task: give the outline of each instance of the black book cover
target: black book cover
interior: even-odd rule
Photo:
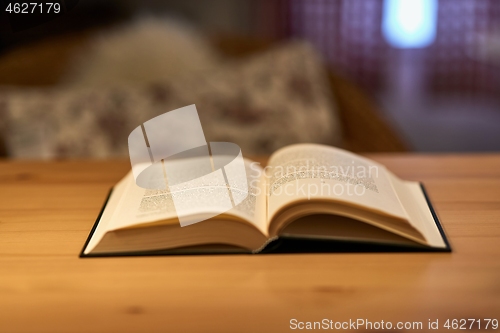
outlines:
[[[267,244],[258,254],[279,254],[302,253],[397,253],[420,252],[452,252],[451,247],[423,184],[421,182],[420,186],[437,227],[446,245],[446,248],[435,248],[417,244],[413,245],[400,245],[386,244],[375,242],[366,242],[346,240],[318,239],[280,236]],[[237,254],[251,254],[251,252],[245,250],[237,251],[233,249],[225,249],[207,248],[206,250],[200,251],[198,247],[189,247],[165,250],[142,251],[90,254],[84,254],[84,251],[91,239],[97,227],[112,192],[111,190],[97,218],[80,254],[80,258],[97,257],[140,256],[173,255],[192,255]]]

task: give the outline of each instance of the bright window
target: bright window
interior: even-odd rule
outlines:
[[[431,45],[435,39],[436,33],[437,10],[438,0],[385,0],[384,4],[382,28],[384,36],[388,43],[394,47],[399,48],[421,48]]]

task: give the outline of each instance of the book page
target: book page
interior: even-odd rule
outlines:
[[[129,226],[163,220],[168,220],[172,223],[178,223],[178,206],[182,205],[184,215],[202,216],[223,210],[227,206],[222,206],[227,198],[228,189],[225,184],[218,184],[206,182],[201,178],[190,182],[179,191],[175,192],[169,190],[158,190],[144,189],[137,186],[132,178],[126,192],[118,214],[114,219],[113,229],[123,228]],[[246,181],[248,185],[248,194],[243,201],[224,213],[235,216],[250,222],[260,229],[265,229],[265,210],[257,205],[260,183],[261,172],[258,166],[254,166],[250,160],[245,160]]]
[[[84,253],[87,254],[97,245],[107,231],[113,215],[115,212],[123,196],[124,191],[128,185],[128,181],[127,176],[118,182],[114,187],[110,196],[105,204],[105,208],[100,217],[96,228],[89,242],[84,250]]]
[[[268,186],[266,191],[268,196],[268,218],[270,222],[277,212],[284,207],[298,201],[309,200],[336,200],[351,205],[360,206],[384,214],[407,220],[408,217],[392,185],[389,173],[383,165],[341,149],[315,144],[298,144],[281,149],[271,156],[266,174]]]
[[[401,180],[393,175],[392,182],[405,209],[410,218],[409,221],[425,238],[430,246],[444,248],[446,248],[446,245],[437,226],[421,188],[419,182],[405,181]]]
[[[87,248],[86,253],[92,249],[91,245],[97,244],[104,234],[108,231],[131,227],[136,227],[157,222],[179,224],[177,210],[172,196],[177,194],[177,205],[180,199],[183,207],[190,207],[183,212],[201,218],[210,215],[206,207],[212,205],[218,205],[220,201],[219,195],[223,192],[227,193],[228,188],[211,184],[202,184],[202,180],[198,182],[190,182],[191,187],[187,187],[180,192],[173,193],[168,190],[145,189],[136,185],[133,175],[130,171],[115,187],[91,242]],[[265,190],[265,183],[261,181],[263,172],[261,168],[255,162],[244,160],[248,189],[248,195],[238,204],[223,214],[234,218],[236,224],[238,220],[243,220],[254,226],[267,236]]]

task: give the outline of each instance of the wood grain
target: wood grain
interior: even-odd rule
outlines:
[[[500,155],[400,155],[370,155],[401,177],[424,182],[454,250],[452,254],[356,254],[195,256],[79,259],[78,255],[109,190],[130,168],[128,161],[112,161],[0,162],[0,332],[273,332],[290,331],[290,319],[295,318],[300,321],[317,321],[326,318],[338,321],[361,318],[373,321],[421,321],[426,331],[428,319],[493,318],[500,319]]]

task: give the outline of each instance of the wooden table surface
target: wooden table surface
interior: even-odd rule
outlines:
[[[402,178],[424,182],[453,248],[453,253],[391,254],[342,254],[190,256],[110,258],[78,258],[79,254],[109,190],[130,168],[127,161],[0,162],[0,332],[273,332],[290,331],[290,320],[309,321],[331,320],[335,322],[363,319],[373,322],[422,322],[426,332],[429,320],[439,319],[440,332],[446,319],[500,319],[500,154],[479,155],[368,155],[387,166]]]

